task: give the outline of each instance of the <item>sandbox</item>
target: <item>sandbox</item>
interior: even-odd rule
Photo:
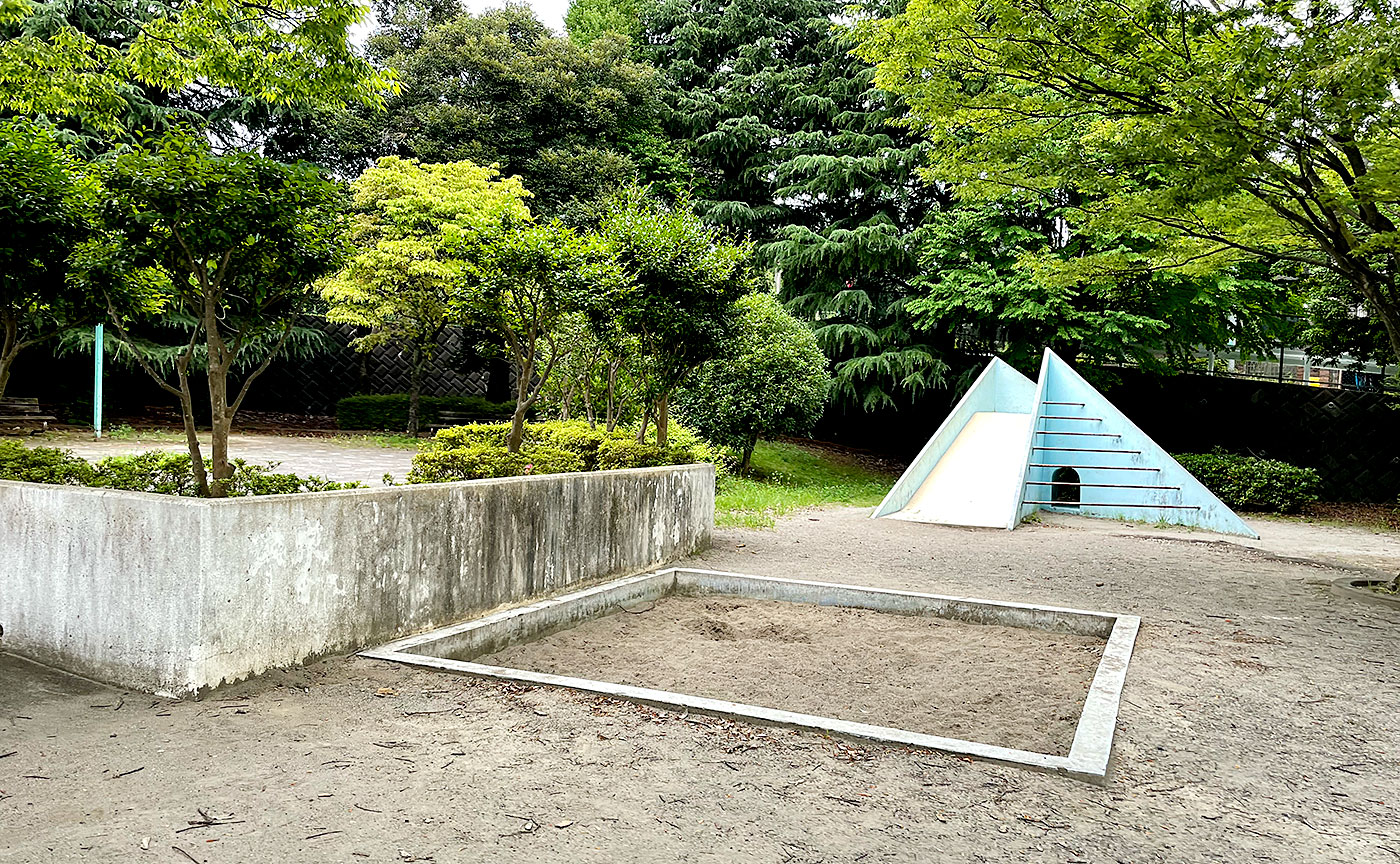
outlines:
[[[1106,776],[1120,694],[1138,625],[1137,617],[826,583],[676,568],[620,580],[408,638],[365,652],[364,656],[513,681],[560,686],[666,707],[809,729],[866,740],[944,751],[1098,781]]]

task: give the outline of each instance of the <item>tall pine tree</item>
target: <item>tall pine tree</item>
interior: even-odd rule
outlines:
[[[923,182],[915,173],[926,157],[922,144],[890,123],[905,114],[899,100],[872,87],[873,68],[849,54],[855,43],[841,22],[850,7],[834,0],[702,0],[698,4],[669,0],[643,16],[645,50],[669,78],[672,134],[688,139],[697,176],[707,185],[696,194],[709,220],[758,241],[762,260],[780,272],[784,297],[794,310],[815,322],[818,339],[835,363],[836,394],[869,408],[902,400],[942,381],[947,340],[916,327],[905,308],[917,270],[916,231],[929,215],[949,202],[948,190]]]

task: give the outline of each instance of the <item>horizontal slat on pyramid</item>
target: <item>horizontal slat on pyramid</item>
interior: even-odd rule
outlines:
[[[1021,517],[1046,507],[1090,516],[1182,524],[1223,533],[1256,536],[1253,530],[1179,464],[1164,449],[1048,348],[1044,355],[1036,397],[1037,405],[1022,495]],[[1088,446],[1073,433],[1086,431],[1104,433]]]

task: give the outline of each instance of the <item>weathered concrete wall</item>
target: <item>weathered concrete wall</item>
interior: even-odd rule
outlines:
[[[363,647],[603,576],[640,571],[681,558],[708,543],[713,525],[714,467],[699,465],[211,501],[0,481],[0,648],[98,678],[160,693],[186,693],[327,653]]]

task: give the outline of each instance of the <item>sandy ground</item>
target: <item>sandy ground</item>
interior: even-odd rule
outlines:
[[[674,691],[1058,755],[1067,755],[1103,646],[1103,639],[943,619],[732,597],[677,597],[615,614],[492,654],[474,658],[477,662]]]
[[[723,531],[695,566],[1121,611],[1143,615],[1143,628],[1129,672],[1110,782],[1106,788],[937,754],[844,743],[809,734],[686,717],[566,692],[511,687],[363,660],[332,659],[174,704],[90,685],[6,659],[0,675],[0,862],[475,862],[598,861],[809,862],[1396,862],[1400,857],[1400,683],[1395,664],[1400,612],[1329,594],[1333,570],[1282,561],[1241,547],[1088,531],[1071,524],[1036,525],[1008,533],[867,520],[860,510],[801,513],[770,531]]]

